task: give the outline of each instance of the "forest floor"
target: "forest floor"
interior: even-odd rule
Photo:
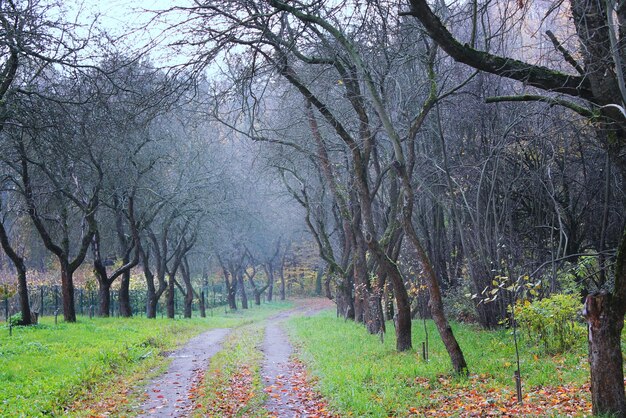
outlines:
[[[378,336],[367,334],[362,325],[336,318],[334,312],[327,311],[313,317],[292,318],[287,325],[288,332],[315,383],[314,387],[326,399],[329,409],[340,416],[405,417],[482,417],[487,416],[510,417],[583,417],[592,415],[589,388],[589,370],[586,357],[586,342],[584,336],[567,352],[550,355],[523,335],[519,347],[522,378],[523,403],[518,403],[513,375],[516,368],[515,348],[510,330],[505,329],[486,331],[473,324],[451,324],[468,363],[470,373],[469,377],[453,376],[449,358],[432,322],[413,321],[413,349],[399,354],[395,349],[395,341],[392,322],[387,324],[387,333],[383,344]],[[428,360],[422,355],[422,343],[429,339]]]

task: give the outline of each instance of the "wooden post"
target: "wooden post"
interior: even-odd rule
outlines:
[[[518,402],[521,406],[523,403],[522,396],[522,392],[521,375],[519,371],[520,370],[515,370],[514,377],[515,377],[516,389],[517,394]]]
[[[10,323],[9,316],[9,312],[8,293],[8,286],[6,285],[4,286],[5,298],[5,319],[7,323]]]

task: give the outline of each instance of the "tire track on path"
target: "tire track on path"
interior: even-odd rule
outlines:
[[[152,381],[145,389],[146,399],[141,407],[142,413],[138,417],[184,417],[190,414],[193,407],[191,390],[199,381],[208,366],[210,358],[220,350],[222,342],[231,329],[214,329],[190,339],[184,347],[171,353],[169,357],[173,359],[166,372]]]
[[[300,376],[295,376],[294,372],[302,374],[294,364],[292,360],[293,348],[285,331],[282,324],[293,315],[299,315],[310,316],[322,310],[333,306],[331,301],[321,299],[300,301],[296,308],[279,314],[269,319],[265,331],[265,337],[262,349],[265,355],[261,371],[265,385],[265,391],[270,396],[265,406],[271,417],[289,418],[296,417],[309,417],[307,399],[298,392],[302,389],[294,387],[293,382],[302,380]]]

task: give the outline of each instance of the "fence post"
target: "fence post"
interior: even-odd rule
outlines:
[[[9,322],[9,312],[8,293],[8,287],[6,284],[4,287],[5,305],[5,319],[8,324]]]
[[[55,309],[55,318],[58,313],[58,285],[55,285],[54,287],[54,291]]]
[[[44,297],[44,287],[46,287],[42,285],[40,288],[40,316],[43,317],[44,315],[45,310]]]

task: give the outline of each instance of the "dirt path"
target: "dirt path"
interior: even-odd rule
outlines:
[[[187,416],[193,406],[191,400],[191,390],[207,367],[209,359],[220,350],[222,341],[228,333],[229,329],[214,329],[193,338],[182,348],[170,354],[169,357],[173,359],[168,369],[165,373],[154,380],[146,387],[145,391],[147,398],[141,408],[144,414],[139,417],[182,417]]]
[[[263,350],[265,357],[262,367],[262,375],[266,386],[265,390],[270,397],[265,407],[273,417],[304,417],[309,416],[308,409],[310,408],[308,396],[302,396],[299,388],[294,387],[293,382],[301,381],[302,370],[291,359],[293,349],[281,323],[293,315],[302,315],[309,316],[332,306],[332,302],[323,299],[307,300],[299,301],[295,309],[283,312],[268,320],[268,325],[266,326]]]

